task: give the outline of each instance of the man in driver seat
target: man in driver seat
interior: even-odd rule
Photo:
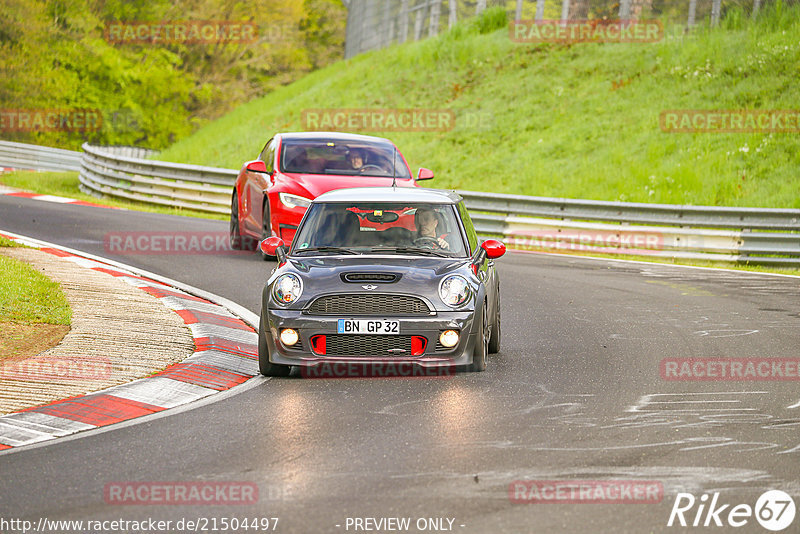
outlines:
[[[347,159],[350,165],[354,170],[358,170],[362,169],[365,163],[365,158],[364,151],[356,148],[357,149],[351,149],[347,155]]]
[[[414,241],[422,246],[426,246],[426,240],[431,248],[435,248],[434,243],[438,244],[438,248],[446,250],[450,250],[450,244],[445,240],[447,233],[441,234],[437,232],[443,230],[438,228],[439,224],[439,219],[435,211],[428,207],[421,207],[416,209],[414,217],[417,230]]]

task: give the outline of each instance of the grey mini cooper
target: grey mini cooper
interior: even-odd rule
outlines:
[[[273,236],[261,242],[262,252],[279,260],[263,291],[259,335],[259,369],[264,376],[287,376],[292,365],[300,367],[302,376],[314,376],[314,369],[334,364],[351,371],[366,363],[381,369],[402,364],[405,368],[434,374],[464,368],[473,371],[484,371],[488,354],[500,350],[500,314],[499,281],[493,260],[503,255],[506,247],[496,239],[480,243],[462,198],[454,192],[417,188],[372,187],[334,190],[315,198],[302,220],[288,252],[282,239]]]

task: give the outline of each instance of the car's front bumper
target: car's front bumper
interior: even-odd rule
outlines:
[[[400,336],[421,336],[428,340],[421,355],[362,353],[343,355],[333,354],[318,355],[312,351],[311,338],[318,335],[337,336],[337,319],[351,317],[319,316],[305,314],[297,310],[268,309],[261,319],[261,334],[265,339],[270,361],[274,364],[312,368],[334,362],[360,363],[365,362],[400,362],[422,368],[444,368],[451,369],[471,364],[477,335],[474,310],[438,312],[430,316],[413,316],[381,317],[359,316],[358,319],[395,319],[400,321]],[[454,347],[447,349],[437,343],[441,332],[449,329],[458,330],[460,339]],[[285,347],[279,338],[279,332],[286,328],[292,328],[298,332],[300,341],[295,347]],[[357,339],[363,338],[367,341],[371,334],[360,334]]]

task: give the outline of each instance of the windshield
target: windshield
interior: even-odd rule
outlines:
[[[293,242],[291,254],[298,255],[325,254],[405,254],[453,257],[463,257],[467,254],[454,206],[450,204],[381,203],[324,203],[312,205]]]
[[[289,173],[322,174],[389,177],[395,176],[399,179],[410,179],[411,175],[400,154],[391,143],[378,141],[372,142],[367,141],[329,140],[320,139],[306,140],[290,139],[282,141],[281,158],[280,164],[282,172]]]

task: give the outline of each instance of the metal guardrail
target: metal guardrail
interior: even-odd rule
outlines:
[[[7,141],[0,141],[0,167],[5,167],[17,169],[30,169],[56,171],[80,171],[82,153],[80,152]]]
[[[91,194],[103,194],[141,202],[186,208],[201,211],[224,214],[230,214],[231,188],[238,173],[233,170],[157,161],[129,155],[117,154],[119,149],[115,147],[95,147],[84,143],[84,154],[79,177],[82,190]]]
[[[471,212],[476,229],[483,235],[502,236],[510,248],[576,253],[596,253],[710,260],[767,265],[800,267],[800,210],[670,205],[537,197],[468,191],[459,191]],[[96,147],[84,143],[79,176],[82,190],[98,196],[105,195],[159,205],[175,206],[225,215],[230,212],[231,188],[237,174],[236,170],[181,164],[145,159],[152,151],[127,147]],[[20,148],[8,158],[26,159],[45,169],[49,157],[58,149],[0,142],[0,166],[8,163],[4,153]]]

